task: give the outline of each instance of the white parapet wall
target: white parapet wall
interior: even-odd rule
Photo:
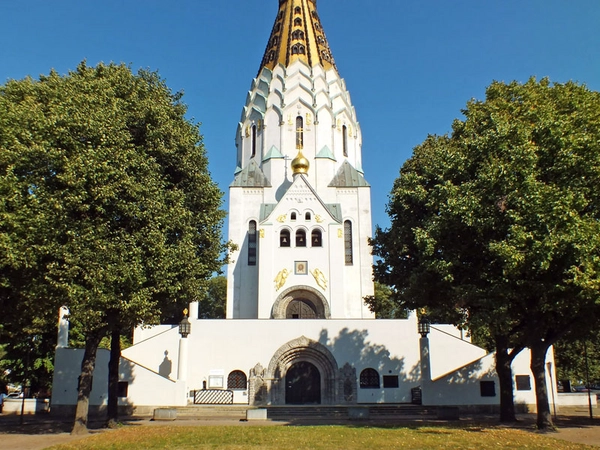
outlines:
[[[25,399],[21,399],[5,398],[3,405],[2,414],[7,415],[20,415],[23,407],[23,414],[28,415],[48,413],[50,408],[50,399]]]

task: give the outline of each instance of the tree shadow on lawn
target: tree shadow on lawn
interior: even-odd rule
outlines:
[[[70,433],[73,427],[73,420],[69,418],[57,418],[44,415],[36,415],[24,416],[22,425],[19,414],[9,416],[0,416],[0,433],[9,434],[38,435],[48,435],[66,433]],[[105,428],[106,421],[95,420],[88,423],[88,427],[91,433],[97,432]]]
[[[501,423],[496,416],[467,416],[457,420],[413,419],[367,419],[363,420],[335,419],[297,419],[287,420],[287,426],[323,426],[338,425],[353,428],[380,428],[391,429],[398,428],[416,430],[434,427],[439,430],[421,430],[425,432],[440,434],[445,432],[438,429],[459,429],[470,432],[483,432],[488,429],[501,429],[508,428],[529,431],[536,431],[536,414],[523,414],[518,416],[518,421],[513,423]],[[581,415],[560,415],[553,421],[557,429],[566,428],[600,428],[600,418],[596,417],[592,419]],[[542,433],[553,433],[552,429]]]

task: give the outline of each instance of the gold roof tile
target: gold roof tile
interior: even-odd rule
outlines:
[[[320,64],[326,70],[336,67],[316,9],[316,0],[279,0],[279,9],[261,64],[259,72],[266,67],[272,70],[279,64],[287,67],[297,60],[304,61],[310,68]]]

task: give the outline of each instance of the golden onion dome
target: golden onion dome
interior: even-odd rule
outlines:
[[[293,159],[291,164],[292,170],[294,175],[299,174],[307,174],[310,166],[309,160],[305,158],[301,150],[299,150],[297,156]]]

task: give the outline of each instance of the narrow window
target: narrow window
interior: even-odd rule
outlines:
[[[297,6],[294,11],[295,11],[295,14],[301,14],[301,7]]]
[[[297,230],[296,235],[296,247],[306,247],[306,232],[303,230]]]
[[[301,116],[297,116],[296,121],[296,148],[299,149],[303,149],[303,119]]]
[[[322,235],[320,230],[316,229],[312,231],[311,236],[311,243],[312,247],[322,247]]]
[[[346,125],[343,125],[342,129],[343,151],[343,156],[346,157],[348,156],[347,143],[347,129]]]
[[[250,221],[248,229],[248,266],[255,266],[257,261],[257,226],[255,221]]]
[[[292,212],[291,215],[291,221],[295,221],[297,220],[297,216],[296,212]]]
[[[352,223],[348,220],[344,222],[344,236],[345,258],[345,265],[353,265],[353,259],[352,236]]]
[[[124,398],[128,396],[128,381],[119,381],[118,384],[118,397],[120,398]]]
[[[360,375],[360,389],[376,389],[380,388],[380,380],[379,373],[375,369],[371,368],[367,368],[362,371]]]
[[[227,389],[236,390],[243,390],[247,388],[247,378],[244,372],[236,370],[231,372],[228,376],[227,381]]]
[[[301,26],[302,24],[302,20],[301,18],[297,18],[295,19],[294,20],[294,26]]]
[[[256,153],[256,149],[257,133],[257,129],[256,125],[253,125],[252,128],[252,152],[251,157],[255,157]]]
[[[305,221],[310,221],[311,219],[311,214],[310,212],[306,212],[305,215]]]
[[[286,229],[282,229],[280,233],[280,247],[290,247],[290,231]]]

